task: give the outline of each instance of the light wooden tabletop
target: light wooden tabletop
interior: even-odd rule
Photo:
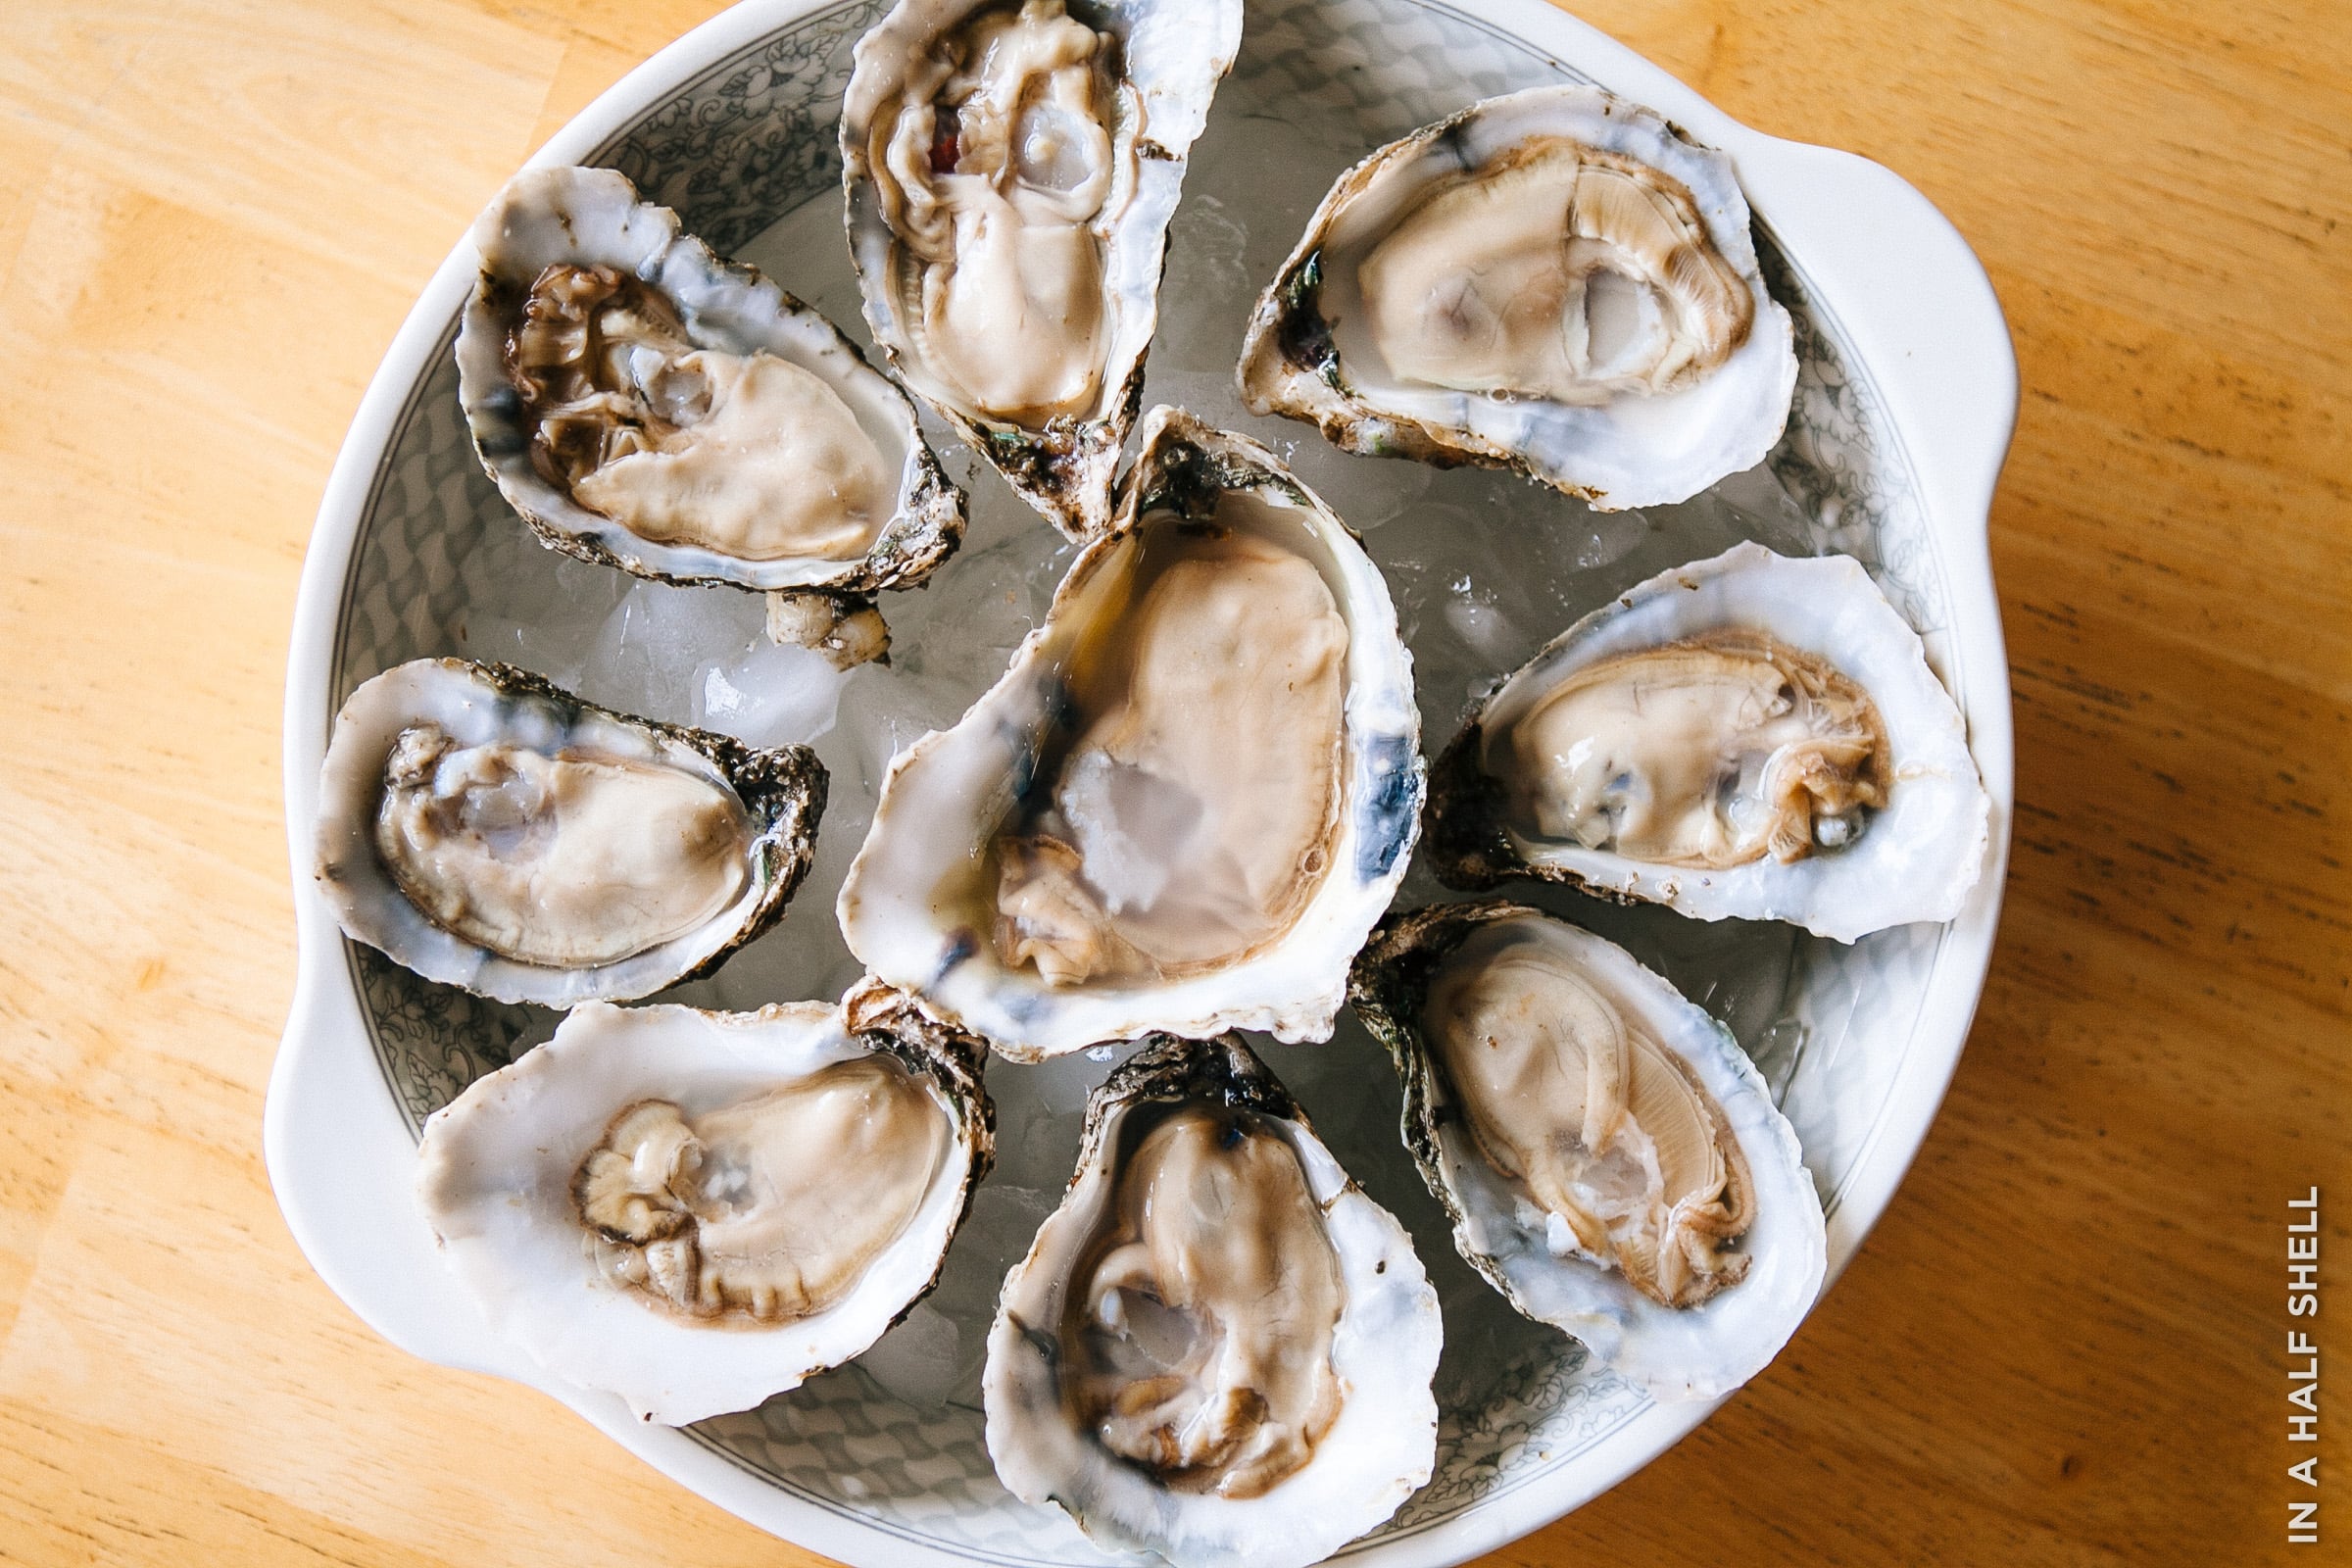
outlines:
[[[2344,1277],[2352,945],[2352,29],[2340,5],[2185,0],[1591,0],[1576,7],[1754,126],[1883,160],[1940,203],[1984,259],[2013,323],[2026,393],[1991,527],[2016,685],[2020,798],[2005,925],[1969,1053],[1918,1165],[1856,1263],[1774,1367],[1684,1445],[1590,1507],[1494,1557],[1500,1564],[2352,1562],[2351,1413],[2328,1404],[2319,1493],[2289,1480],[2287,1345],[2286,1200],[2324,1188],[2327,1287]],[[280,691],[297,572],[322,481],[367,379],[416,292],[474,212],[539,141],[627,68],[717,8],[707,0],[14,0],[0,15],[0,1560],[36,1563],[772,1564],[808,1560],[669,1484],[539,1395],[415,1361],[374,1339],[310,1273],[275,1213],[259,1153],[263,1087],[293,985],[293,930],[278,779]],[[2324,1500],[2321,1550],[2285,1545],[2288,1503]],[[2351,1296],[2317,1320],[2326,1356],[2352,1357]]]

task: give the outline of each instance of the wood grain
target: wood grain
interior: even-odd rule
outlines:
[[[2345,873],[2352,764],[2352,34],[2336,5],[2098,0],[1590,0],[1580,10],[1753,125],[1879,158],[1937,200],[1986,261],[2015,329],[2026,398],[1992,530],[2016,686],[2020,798],[2007,917],[1972,1045],[1922,1159],[1861,1257],[1776,1366],[1690,1441],[1599,1501],[1491,1559],[1497,1564],[2352,1562],[2342,1403],[2328,1405],[2321,1550],[2285,1546],[2284,1200],[2316,1184],[2328,1191],[2326,1279],[2338,1290],[2352,1201],[2352,878]],[[279,696],[296,576],[317,496],[366,379],[428,271],[508,172],[599,89],[715,8],[702,0],[22,0],[0,12],[0,341],[11,388],[0,435],[0,1559],[24,1563],[769,1564],[809,1561],[665,1483],[541,1396],[413,1361],[373,1339],[308,1271],[276,1217],[258,1152],[262,1089],[292,988],[293,945],[277,775]],[[2352,1337],[2324,1328],[2329,1387]]]

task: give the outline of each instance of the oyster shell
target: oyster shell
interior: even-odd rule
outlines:
[[[1488,902],[1427,908],[1387,920],[1356,961],[1349,998],[1365,1026],[1388,1047],[1403,1084],[1402,1133],[1426,1183],[1453,1219],[1455,1247],[1522,1314],[1574,1334],[1595,1358],[1662,1399],[1717,1398],[1755,1375],[1779,1352],[1817,1297],[1827,1265],[1824,1213],[1792,1130],[1731,1033],[1614,944],[1532,908]]]
[[[1164,408],[1152,414],[1112,532],[1083,551],[1004,676],[951,729],[927,735],[893,761],[869,832],[838,899],[844,938],[861,962],[1023,1061],[1159,1030],[1199,1037],[1237,1027],[1265,1029],[1288,1041],[1328,1037],[1348,962],[1401,879],[1414,836],[1422,782],[1410,666],[1385,583],[1353,535],[1262,447]]]
[[[932,1288],[950,1243],[994,1156],[993,1109],[979,1078],[980,1044],[940,1026],[888,987],[859,986],[838,1006],[807,1002],[732,1015],[664,1004],[631,1009],[591,1003],[569,1013],[551,1041],[475,1083],[427,1121],[419,1153],[416,1198],[452,1267],[496,1328],[552,1372],[579,1386],[620,1394],[640,1419],[677,1425],[753,1406],[860,1353]]]
[[[501,491],[548,546],[645,577],[761,590],[805,589],[854,597],[920,583],[959,543],[964,503],[922,439],[912,403],[830,323],[749,267],[720,261],[665,208],[643,202],[626,176],[607,169],[552,168],[517,174],[473,226],[484,269],[457,340],[462,401],[476,453]]]
[[[514,666],[426,659],[400,665],[363,684],[341,708],[322,766],[315,878],[344,931],[425,977],[503,1001],[568,1006],[589,1000],[632,1000],[710,969],[776,921],[808,865],[826,793],[826,772],[807,747],[758,751],[724,736],[612,713]]]
[[[1156,1039],[1118,1067],[1090,1099],[1078,1169],[1064,1199],[1006,1281],[989,1340],[983,1382],[987,1445],[1001,1480],[1024,1501],[1054,1501],[1103,1545],[1152,1550],[1180,1568],[1289,1568],[1316,1561],[1388,1518],[1432,1473],[1437,1414],[1431,1386],[1444,1337],[1438,1301],[1404,1229],[1347,1177],[1281,1084],[1236,1038],[1199,1042]]]
[[[1592,86],[1546,86],[1488,100],[1381,148],[1339,178],[1252,315],[1236,379],[1250,408],[1317,423],[1329,439],[1353,453],[1511,467],[1609,511],[1680,501],[1763,460],[1785,427],[1796,373],[1790,323],[1758,273],[1745,201],[1728,156],[1694,144],[1660,116]]]
[[[872,333],[907,385],[939,412],[1050,521],[1081,540],[1107,526],[1117,458],[1139,407],[1146,355],[1153,333],[1167,226],[1178,202],[1189,150],[1240,44],[1241,0],[1102,0],[1067,11],[1058,0],[903,0],[859,42],[840,128],[849,235]]]
[[[1781,919],[1845,943],[1889,925],[1953,918],[1983,870],[1989,810],[1957,709],[1929,666],[1921,640],[1852,559],[1789,559],[1749,543],[1650,578],[1570,627],[1482,702],[1434,766],[1428,816],[1432,863],[1448,886],[1483,889],[1515,874],[1564,882],[1625,901],[1660,902],[1696,918]]]

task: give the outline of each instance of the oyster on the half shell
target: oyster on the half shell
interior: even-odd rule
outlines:
[[[1763,460],[1783,431],[1797,372],[1788,313],[1771,299],[1758,270],[1746,203],[1728,156],[1693,143],[1659,115],[1592,86],[1546,86],[1488,100],[1380,149],[1339,178],[1253,313],[1236,378],[1250,408],[1318,423],[1327,437],[1352,453],[1512,467],[1609,511],[1680,501]]]
[[[425,977],[499,1000],[558,1006],[641,997],[711,969],[776,921],[809,864],[828,783],[823,766],[807,747],[756,750],[725,736],[613,713],[514,666],[426,659],[397,666],[361,685],[339,711],[321,772],[315,879],[346,933]]]
[[[1575,1335],[1594,1357],[1662,1399],[1715,1398],[1752,1378],[1780,1350],[1816,1298],[1827,1266],[1824,1213],[1792,1130],[1731,1033],[1615,944],[1532,908],[1489,902],[1427,908],[1386,920],[1355,963],[1349,998],[1366,1027],[1387,1046],[1403,1084],[1402,1133],[1427,1185],[1452,1217],[1455,1247],[1521,1313]]]
[[[1851,558],[1787,558],[1751,542],[1645,580],[1569,628],[1482,701],[1432,769],[1428,846],[1437,872],[1451,886],[1483,889],[1515,874],[1565,882],[1619,900],[1662,903],[1696,918],[1781,919],[1845,943],[1891,925],[1954,918],[1984,867],[1989,809],[1958,710],[1928,664],[1921,639]]]
[[[553,167],[519,173],[473,226],[483,270],[457,342],[462,401],[476,453],[504,495],[548,546],[645,577],[764,591],[821,592],[858,602],[881,589],[918,586],[958,544],[964,527],[963,501],[923,440],[911,401],[821,317],[748,266],[724,262],[614,170]]]
[[[1422,775],[1410,666],[1385,582],[1353,534],[1262,447],[1163,407],[1151,415],[1113,531],[1083,551],[1004,676],[949,730],[928,734],[893,761],[869,832],[838,899],[844,938],[861,961],[1016,1059],[1029,1060],[1156,1031],[1202,1037],[1230,1028],[1265,1029],[1288,1041],[1328,1037],[1349,960],[1401,880],[1416,829]]]
[[[1151,1549],[1180,1568],[1296,1568],[1318,1560],[1388,1518],[1432,1473],[1437,1416],[1431,1386],[1444,1337],[1438,1301],[1404,1229],[1348,1178],[1282,1085],[1236,1038],[1199,1042],[1158,1039],[1121,1064],[1090,1098],[1078,1169],[1062,1201],[1006,1280],[989,1341],[983,1383],[987,1445],[1001,1480],[1024,1501],[1054,1501],[1105,1546]]]
[[[1066,9],[1063,0],[902,0],[859,43],[840,127],[849,236],[872,331],[906,383],[955,424],[1032,506],[1071,536],[1084,539],[1106,527],[1118,455],[1139,408],[1146,353],[1153,334],[1166,233],[1211,97],[1239,49],[1241,0],[1098,0]]]
[[[980,1081],[982,1044],[937,1024],[892,989],[861,983],[837,1006],[807,1002],[733,1015],[665,1004],[627,1009],[595,1003],[571,1011],[551,1041],[473,1084],[425,1124],[416,1193],[450,1264],[496,1328],[551,1371],[578,1386],[619,1394],[641,1419],[676,1425],[750,1407],[861,1352],[928,1292],[994,1153],[993,1109]]]

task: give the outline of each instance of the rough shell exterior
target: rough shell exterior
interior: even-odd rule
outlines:
[[[1027,1502],[1054,1502],[1106,1548],[1152,1551],[1179,1568],[1305,1568],[1388,1519],[1431,1476],[1438,1411],[1431,1390],[1444,1336],[1438,1301],[1405,1230],[1340,1169],[1288,1091],[1236,1037],[1188,1042],[1163,1035],[1128,1058],[1090,1096],[1078,1167],[1064,1200],[1007,1278],[991,1335],[983,1385],[987,1445],[1002,1481]],[[1348,1396],[1307,1466],[1248,1500],[1169,1492],[1070,1425],[1060,1394],[1054,1335],[1069,1274],[1110,1198],[1122,1125],[1137,1109],[1190,1102],[1232,1107],[1273,1118],[1298,1153],[1341,1262],[1348,1295],[1332,1354]]]
[[[1794,1332],[1819,1294],[1827,1267],[1824,1213],[1792,1128],[1773,1103],[1764,1082],[1729,1031],[1616,946],[1529,906],[1484,902],[1434,906],[1390,917],[1358,956],[1350,980],[1350,1004],[1368,1030],[1386,1046],[1403,1087],[1400,1131],[1425,1183],[1453,1222],[1455,1249],[1524,1315],[1575,1335],[1595,1358],[1663,1400],[1718,1398],[1761,1372]],[[1746,1277],[1694,1307],[1669,1308],[1642,1295],[1613,1270],[1550,1253],[1543,1229],[1530,1227],[1516,1211],[1520,1189],[1486,1163],[1470,1138],[1444,1069],[1422,1037],[1420,1023],[1431,980],[1446,957],[1484,923],[1526,917],[1574,933],[1622,996],[1639,1002],[1651,1034],[1684,1060],[1716,1102],[1744,1153],[1758,1196],[1758,1216],[1739,1245],[1751,1260]]]
[[[1074,561],[1045,623],[1016,651],[1007,673],[950,729],[926,735],[893,760],[866,842],[846,880],[837,906],[847,944],[878,976],[915,992],[939,1014],[986,1036],[1001,1054],[1027,1061],[1160,1031],[1199,1039],[1236,1028],[1266,1030],[1287,1041],[1327,1039],[1345,993],[1347,964],[1401,882],[1417,835],[1424,775],[1410,662],[1385,582],[1354,535],[1258,443],[1210,429],[1180,410],[1158,409],[1146,420],[1143,451],[1124,482],[1116,526]],[[1301,543],[1330,564],[1350,630],[1341,802],[1331,870],[1284,938],[1229,967],[1177,982],[1057,989],[1000,962],[988,936],[934,893],[986,848],[1064,699],[1059,667],[1068,611],[1146,516],[1164,507],[1186,516],[1237,488],[1279,494],[1301,529]]]
[[[1850,557],[1786,558],[1752,542],[1649,578],[1571,626],[1483,699],[1432,767],[1426,820],[1428,853],[1434,869],[1448,886],[1479,891],[1518,875],[1562,883],[1623,903],[1663,903],[1693,918],[1781,919],[1844,943],[1896,924],[1953,919],[1981,875],[1987,844],[1989,804],[1968,748],[1965,720],[1928,663],[1922,641]],[[1893,777],[1887,802],[1855,844],[1784,863],[1770,858],[1715,871],[1650,864],[1577,845],[1531,844],[1509,830],[1502,788],[1483,771],[1479,758],[1489,724],[1507,725],[1549,681],[1592,662],[1729,626],[1752,628],[1826,660],[1869,693],[1886,726]]]
[[[1106,0],[1078,8],[1084,21],[1116,36],[1139,105],[1141,124],[1119,127],[1120,146],[1136,159],[1135,191],[1105,252],[1106,290],[1120,306],[1096,413],[1086,419],[1058,418],[1042,431],[972,416],[942,393],[915,353],[893,293],[895,239],[874,189],[867,149],[874,118],[903,80],[903,61],[916,57],[966,18],[1004,0],[903,0],[859,42],[840,127],[847,229],[872,335],[902,378],[1001,472],[1021,497],[1069,537],[1084,541],[1110,526],[1113,481],[1122,450],[1140,409],[1168,226],[1179,202],[1191,146],[1202,130],[1214,92],[1240,51],[1242,0]]]
[[[474,1084],[425,1125],[416,1195],[448,1262],[496,1329],[563,1379],[622,1396],[640,1419],[674,1426],[753,1406],[860,1353],[933,1289],[951,1243],[994,1158],[994,1109],[980,1080],[981,1046],[927,1017],[898,993],[862,982],[837,1006],[814,1003],[772,1005],[755,1013],[717,1013],[667,1005],[624,1009],[596,1004],[572,1011],[551,1041]],[[866,1053],[886,1053],[930,1086],[951,1116],[954,1141],[913,1221],[842,1300],[812,1316],[769,1327],[696,1321],[657,1310],[602,1277],[585,1250],[571,1186],[579,1165],[623,1108],[645,1099],[672,1100],[694,1113],[776,1087]]]
[[[415,661],[373,678],[345,703],[322,765],[315,877],[344,932],[427,978],[502,1001],[567,1006],[593,1001],[628,1001],[713,971],[737,950],[775,924],[812,861],[815,831],[825,806],[829,778],[814,753],[806,747],[755,749],[724,735],[622,714],[585,701],[529,670],[445,659]],[[372,832],[386,759],[401,729],[423,718],[446,722],[461,711],[483,738],[514,734],[520,720],[550,735],[569,736],[586,728],[628,739],[648,758],[687,758],[731,788],[746,808],[755,829],[750,890],[713,927],[602,966],[567,971],[519,962],[482,950],[430,922],[401,892],[377,859]]]
[[[923,439],[912,402],[826,318],[746,264],[723,261],[682,227],[674,211],[642,200],[626,176],[607,169],[557,168],[517,175],[474,226],[484,270],[465,313],[457,349],[463,408],[477,456],[501,492],[546,545],[579,559],[656,580],[755,590],[810,589],[851,597],[918,586],[958,547],[965,527],[964,500]],[[770,352],[817,374],[868,424],[888,429],[902,453],[896,511],[864,557],[846,562],[794,559],[747,563],[690,544],[650,542],[577,502],[534,468],[519,400],[507,378],[504,338],[516,304],[545,267],[562,263],[614,268],[666,293],[696,343],[732,353]]]
[[[1517,470],[1607,511],[1681,501],[1765,459],[1787,423],[1796,371],[1791,325],[1786,311],[1771,299],[1758,270],[1746,204],[1728,156],[1698,145],[1657,114],[1593,87],[1553,85],[1486,100],[1379,149],[1338,178],[1253,312],[1235,377],[1250,409],[1311,422],[1342,449],[1367,456],[1411,458],[1442,466],[1474,465]],[[1326,236],[1353,204],[1392,180],[1436,179],[1474,168],[1531,136],[1563,136],[1617,151],[1671,173],[1693,192],[1713,245],[1748,285],[1756,313],[1745,343],[1706,380],[1676,393],[1572,410],[1545,400],[1424,389],[1446,412],[1407,408],[1344,364],[1319,304],[1327,283]]]

